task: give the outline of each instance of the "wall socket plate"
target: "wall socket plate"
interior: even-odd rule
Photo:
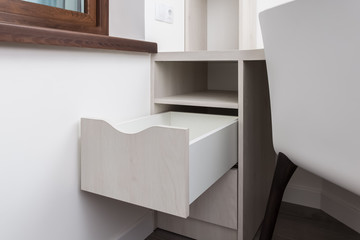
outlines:
[[[174,11],[172,6],[162,3],[156,3],[156,9],[155,16],[155,20],[168,23],[171,24],[173,24],[174,18]]]

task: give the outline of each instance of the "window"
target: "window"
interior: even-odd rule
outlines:
[[[156,43],[111,37],[108,36],[109,30],[109,4],[108,0],[84,0],[83,8],[84,12],[73,11],[21,0],[0,0],[0,41],[30,43],[50,45],[72,46],[79,47],[93,48],[112,49],[128,51],[150,52],[151,53],[157,52],[157,47]]]
[[[0,0],[0,21],[16,24],[26,25],[30,26],[47,27],[66,30],[99,34],[108,35],[108,0],[85,0],[84,13],[44,5],[20,0]]]
[[[85,1],[83,0],[22,0],[24,1],[36,3],[60,8],[84,13],[85,12],[84,9]]]

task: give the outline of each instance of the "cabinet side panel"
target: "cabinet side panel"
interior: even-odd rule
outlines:
[[[239,125],[238,126],[238,210],[238,240],[243,240],[244,230],[244,215],[243,217],[244,209],[243,201],[244,193],[244,170],[243,166],[244,162],[244,156],[243,152],[244,144],[243,145],[244,139],[244,126],[243,122],[244,118],[244,80],[243,82],[244,76],[244,66],[243,61],[238,61],[238,99],[239,103],[238,116]]]
[[[124,134],[118,131],[104,121],[98,120],[82,119],[81,126],[81,189],[87,191],[137,205],[186,218],[189,212],[188,147],[188,130],[162,128],[158,127],[152,127],[136,134]]]
[[[275,164],[275,160],[276,156],[274,151],[272,142],[271,119],[268,84],[267,77],[266,66],[265,61],[250,61],[244,63],[244,130],[243,187],[243,240],[253,239],[253,238],[263,219]]]
[[[192,51],[207,50],[207,0],[186,0],[185,3],[185,51]]]
[[[257,3],[260,1],[248,0],[240,0],[239,3],[239,49],[254,49],[261,48],[261,47],[257,45],[257,34],[258,30],[257,29],[258,24],[257,15],[258,17],[257,8]],[[267,0],[266,0],[264,1],[271,2]]]

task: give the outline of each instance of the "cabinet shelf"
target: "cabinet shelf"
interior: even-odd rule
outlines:
[[[201,91],[172,96],[155,98],[154,101],[155,104],[181,105],[186,106],[193,106],[208,107],[221,108],[238,109],[238,91],[228,91],[210,90],[208,91]]]

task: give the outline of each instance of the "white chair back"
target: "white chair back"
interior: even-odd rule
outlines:
[[[267,63],[269,81],[272,117],[274,147],[277,152],[283,152],[297,165],[353,192],[360,195],[360,0],[298,0],[284,5],[267,10],[260,14],[260,19]]]

